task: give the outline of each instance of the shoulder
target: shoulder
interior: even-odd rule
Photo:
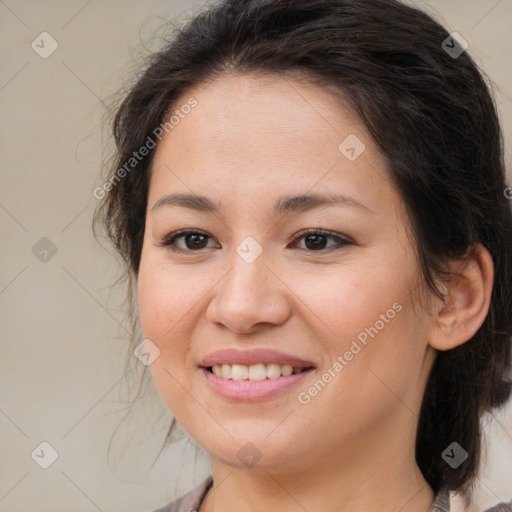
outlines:
[[[507,503],[500,503],[490,508],[485,510],[484,512],[512,512],[512,501],[511,501]]]
[[[448,486],[444,483],[442,483],[438,491],[435,495],[434,499],[431,505],[428,510],[428,512],[450,512],[450,490]],[[512,512],[512,501],[506,503],[500,503],[481,512]]]
[[[184,495],[161,507],[150,512],[197,512],[202,501],[209,489],[212,483],[212,477],[210,476],[196,487]]]
[[[150,512],[197,512],[204,497],[212,484],[212,477],[210,476],[202,482],[196,487],[184,495],[161,507]],[[448,512],[450,508],[449,488],[443,484],[440,489],[436,494],[433,502],[430,507],[428,512]],[[505,503],[500,503],[491,507],[482,512],[512,512],[512,501]]]

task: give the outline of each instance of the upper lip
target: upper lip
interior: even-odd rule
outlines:
[[[269,349],[251,349],[247,350],[227,349],[223,349],[212,353],[205,357],[199,365],[203,367],[210,367],[215,365],[230,364],[249,365],[262,364],[268,364],[273,363],[281,365],[288,365],[299,368],[305,368],[314,367],[313,363],[309,361],[284,353]]]

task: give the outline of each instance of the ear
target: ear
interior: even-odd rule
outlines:
[[[450,266],[452,276],[449,283],[445,284],[446,288],[446,299],[436,307],[429,342],[432,347],[438,350],[448,350],[460,345],[472,338],[484,322],[489,309],[494,277],[494,265],[489,251],[482,244],[476,244],[467,251],[467,262],[453,262]]]

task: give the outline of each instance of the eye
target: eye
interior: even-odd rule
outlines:
[[[315,252],[319,252],[336,246],[340,247],[353,244],[350,241],[325,230],[317,229],[306,229],[308,230],[301,231],[294,241],[295,244],[299,240],[305,240],[306,250]],[[328,240],[335,241],[333,245],[326,247],[326,243]]]
[[[196,230],[181,230],[172,233],[163,238],[158,244],[160,246],[170,247],[173,251],[185,253],[188,252],[197,252],[197,250],[205,248],[207,239],[211,238],[207,234]],[[182,239],[183,243],[181,246],[177,244],[177,240],[179,240]]]
[[[175,252],[185,253],[196,252],[207,247],[207,241],[212,238],[205,233],[197,230],[182,230],[171,233],[162,239],[157,245],[164,247],[168,247]],[[333,247],[342,247],[353,243],[346,239],[324,230],[318,229],[308,229],[300,232],[293,242],[295,245],[299,240],[304,240],[306,248],[299,248],[309,252],[317,252],[324,251]],[[335,243],[326,247],[326,244],[330,240]]]

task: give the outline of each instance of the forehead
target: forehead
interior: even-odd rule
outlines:
[[[363,202],[372,203],[371,209],[383,211],[398,200],[389,180],[386,161],[369,135],[363,123],[339,97],[335,97],[332,92],[305,82],[277,76],[228,75],[190,90],[172,106],[171,113],[175,112],[192,97],[197,101],[197,106],[179,120],[158,145],[153,163],[150,193],[150,203],[158,199],[157,195],[162,192],[211,193],[217,196],[228,193],[256,198],[265,190],[264,197],[283,191],[301,193],[307,191],[337,193],[356,196]]]
[[[323,89],[304,82],[297,82],[285,77],[250,75],[225,75],[211,82],[194,88],[177,100],[171,111],[179,109],[191,95],[197,100],[198,106],[172,129],[176,147],[181,141],[181,136],[190,140],[199,139],[202,147],[208,147],[209,152],[200,152],[203,157],[213,153],[218,160],[230,156],[251,154],[261,156],[270,155],[279,156],[282,151],[293,149],[293,154],[298,155],[306,151],[303,144],[307,142],[307,153],[314,149],[314,155],[334,149],[336,154],[340,138],[345,131],[359,133],[362,138],[367,138],[365,127],[357,117],[351,114],[347,106]],[[197,152],[188,156],[198,156]]]

